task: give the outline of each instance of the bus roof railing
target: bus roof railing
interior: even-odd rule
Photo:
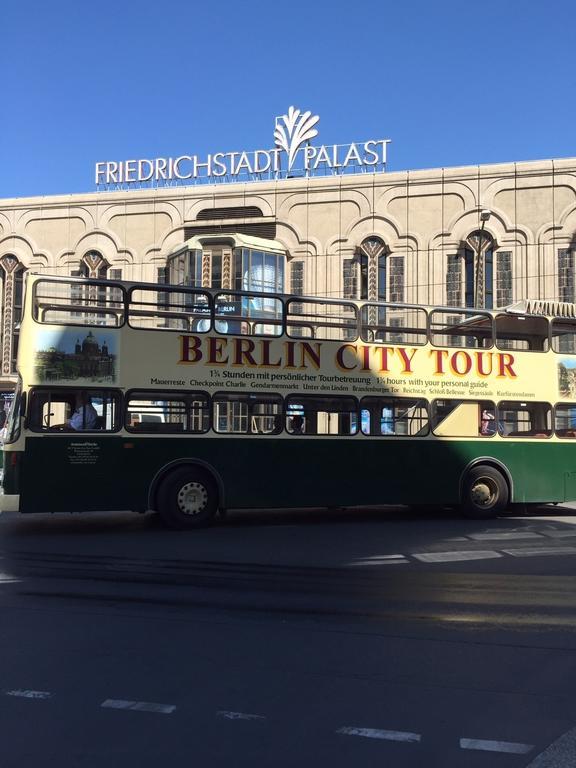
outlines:
[[[30,277],[39,282],[92,285],[110,290],[117,289],[124,291],[130,312],[135,312],[131,307],[130,295],[134,289],[143,289],[152,291],[201,295],[213,300],[218,296],[254,297],[256,295],[263,300],[267,298],[276,298],[287,304],[285,314],[305,318],[307,313],[291,313],[290,304],[320,303],[325,306],[344,305],[361,310],[365,308],[379,308],[408,311],[412,310],[439,311],[454,313],[476,313],[476,318],[471,317],[461,323],[469,326],[473,324],[485,322],[486,315],[516,314],[533,315],[571,319],[576,319],[576,303],[539,299],[525,299],[505,307],[491,309],[456,306],[386,302],[374,300],[336,299],[332,298],[281,293],[246,291],[230,289],[186,286],[167,283],[155,283],[55,275],[46,275],[39,273],[29,273]],[[83,298],[82,303],[61,301],[60,297],[39,295],[35,295],[36,308],[62,309],[85,312],[92,310],[100,312],[104,309],[120,312],[123,298],[109,295],[104,299],[108,305],[105,309],[102,305],[103,297],[99,296],[86,303],[87,299]],[[141,300],[134,303],[143,306],[148,302]]]
[[[96,305],[76,304],[38,304],[38,316],[41,322],[55,322],[45,320],[46,313],[60,313],[65,316],[69,316],[72,312],[79,315],[102,316],[100,317],[109,316],[114,317],[118,326],[122,324],[117,320],[123,318],[123,308],[117,310],[113,308],[100,307]]]

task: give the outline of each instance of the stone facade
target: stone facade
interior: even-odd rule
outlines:
[[[73,274],[156,282],[166,274],[167,257],[193,235],[203,236],[207,244],[221,232],[238,232],[275,240],[286,250],[285,291],[319,296],[379,299],[425,304],[501,306],[523,298],[574,300],[576,236],[576,158],[560,160],[387,173],[371,173],[234,184],[213,184],[0,200],[0,275],[2,279],[2,369],[0,388],[14,382],[14,357],[21,304],[22,276],[25,270],[64,275]],[[208,283],[211,275],[209,247],[201,272]]]

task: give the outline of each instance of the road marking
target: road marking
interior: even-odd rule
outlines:
[[[108,699],[101,703],[101,708],[107,708],[127,710],[153,712],[165,714],[171,714],[176,710],[176,706],[152,702],[142,702],[122,700]]]
[[[470,534],[469,539],[480,541],[497,540],[531,539],[544,537],[539,533],[526,531],[528,532],[507,532]]]
[[[544,531],[545,535],[551,538],[565,538],[572,537],[576,536],[576,530],[562,530],[550,529],[552,530]]]
[[[470,561],[492,559],[497,559],[507,555],[515,557],[520,557],[562,555],[576,555],[576,546],[556,547],[532,547],[497,550],[476,550],[410,553],[410,555],[396,554],[371,556],[347,563],[347,567],[371,567],[405,564],[410,564],[409,556],[424,563],[438,563]],[[479,534],[476,537],[511,539],[511,534]],[[538,534],[523,535],[514,538],[544,538]],[[569,532],[572,537],[575,533]]]
[[[399,554],[394,554],[390,555],[380,555],[363,558],[359,560],[348,563],[347,565],[353,567],[357,566],[384,565],[388,565],[405,564],[409,562],[405,555]]]
[[[501,553],[494,551],[479,551],[460,551],[444,552],[422,553],[412,553],[412,557],[423,562],[429,562],[434,563],[489,559],[493,559],[502,557]]]
[[[514,557],[522,557],[539,556],[572,555],[576,554],[576,547],[550,547],[546,548],[536,548],[514,549],[508,549],[502,551]]]
[[[0,572],[0,583],[12,583],[21,581],[21,579],[15,577],[11,574]]]
[[[8,696],[25,698],[34,699],[48,699],[52,697],[51,692],[31,690],[16,689],[14,690],[4,690],[3,694]]]
[[[264,716],[254,714],[230,711],[218,711],[217,716],[225,719],[232,720],[248,720],[252,721],[257,720],[266,720],[266,717]]]
[[[561,736],[531,761],[527,768],[573,768],[576,763],[576,728],[573,728]]]
[[[460,740],[460,746],[462,749],[509,753],[520,754],[525,754],[531,751],[535,745],[519,743],[500,741],[485,740],[462,738]]]
[[[422,736],[416,733],[368,728],[354,727],[342,727],[335,732],[338,734],[352,736],[403,742],[409,743],[420,742]]]

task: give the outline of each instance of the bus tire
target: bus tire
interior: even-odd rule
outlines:
[[[471,519],[490,519],[503,511],[508,507],[509,495],[508,484],[500,471],[490,465],[479,465],[474,467],[467,473],[462,487],[461,510],[465,517]]]
[[[209,473],[196,467],[182,467],[172,472],[162,481],[157,494],[157,509],[160,514],[162,521],[166,526],[175,529],[189,529],[207,526],[213,521],[218,509],[218,492],[216,483]]]

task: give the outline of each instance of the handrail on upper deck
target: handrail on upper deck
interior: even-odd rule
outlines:
[[[257,327],[267,325],[291,331],[301,330],[314,339],[331,333],[341,335],[354,333],[355,338],[376,337],[381,334],[396,334],[406,337],[425,337],[433,343],[436,336],[474,336],[481,338],[538,339],[542,333],[520,333],[516,327],[507,332],[503,318],[524,317],[558,319],[558,328],[562,329],[562,322],[576,321],[576,304],[541,300],[524,300],[508,307],[490,310],[480,308],[431,306],[427,307],[404,303],[380,302],[374,300],[356,301],[228,289],[215,289],[152,283],[140,283],[58,276],[32,275],[36,282],[33,298],[34,317],[41,322],[51,322],[46,318],[52,313],[77,313],[85,318],[74,324],[91,325],[90,318],[103,321],[112,318],[111,327],[118,327],[127,321],[147,318],[181,322],[186,318],[188,327],[192,330],[192,321],[208,320],[211,328],[218,330],[217,325],[223,321],[245,323],[239,330],[240,335],[264,335]],[[231,313],[219,312],[218,297],[228,297],[241,307],[244,299],[273,300],[278,308],[273,316],[253,316],[254,309]],[[382,318],[389,311],[407,322],[411,312],[425,313],[426,322],[421,325],[392,325]],[[459,321],[453,324],[435,322],[435,313],[460,314]],[[134,300],[134,293],[139,290],[157,294],[165,299],[165,306],[160,306],[146,295]],[[181,301],[171,302],[171,295],[192,298],[196,303],[187,307]],[[90,291],[82,291],[83,286],[97,289],[92,297],[87,295]],[[372,309],[378,314],[374,323],[368,322]],[[80,291],[82,296],[73,295],[70,303],[65,295]],[[301,311],[295,313],[296,304]]]

